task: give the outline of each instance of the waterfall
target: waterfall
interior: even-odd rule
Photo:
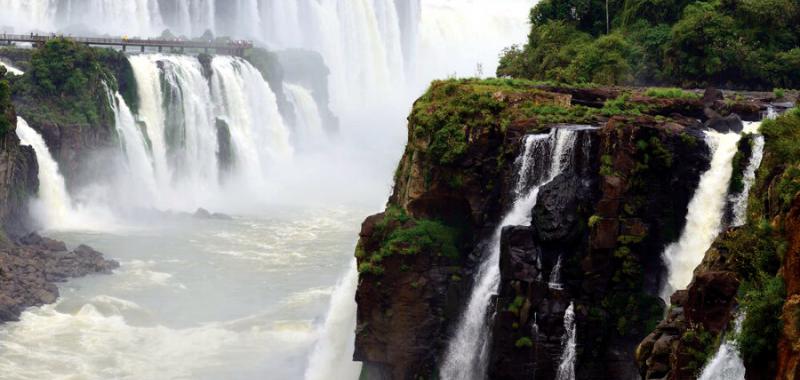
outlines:
[[[32,202],[31,206],[34,217],[45,225],[45,228],[58,228],[67,223],[72,212],[71,199],[66,189],[65,181],[59,170],[58,164],[53,158],[42,136],[30,127],[24,119],[17,118],[16,133],[20,140],[22,145],[32,147],[36,155],[37,162],[39,167],[38,176],[39,183],[38,198]]]
[[[674,243],[667,247],[663,255],[668,269],[668,282],[665,286],[662,293],[663,298],[667,299],[674,290],[683,289],[690,283],[695,269],[702,261],[706,252],[710,247],[722,228],[722,221],[729,185],[732,175],[732,162],[737,150],[741,135],[734,133],[723,134],[709,130],[706,134],[706,141],[713,153],[710,169],[702,175],[697,189],[689,205],[684,229],[678,242]]]
[[[0,60],[0,66],[2,66],[6,68],[7,72],[19,76],[24,75],[24,72],[11,65],[4,62]]]
[[[738,348],[733,340],[729,339],[724,341],[715,355],[704,368],[698,380],[745,380],[745,367]],[[740,333],[745,315],[743,313],[736,317],[734,328],[734,336]]]
[[[745,225],[747,221],[747,208],[749,195],[756,178],[756,172],[759,168],[763,159],[765,140],[763,136],[758,134],[761,125],[760,121],[755,123],[746,123],[743,134],[753,134],[751,157],[743,176],[743,190],[738,194],[731,195],[731,200],[733,204],[733,217],[732,226],[736,227]]]
[[[555,265],[552,270],[549,278],[548,285],[550,289],[559,290],[563,289],[563,285],[561,281],[562,256],[559,256]]]
[[[332,296],[330,309],[320,335],[319,340],[311,356],[305,375],[305,380],[350,379],[357,379],[362,365],[352,361],[352,354],[354,350],[354,337],[352,332],[356,325],[356,305],[353,298],[358,284],[358,274],[355,261],[342,281],[337,287]]]
[[[120,190],[126,191],[125,195],[120,195],[119,200],[124,199],[133,204],[140,206],[150,206],[157,196],[158,192],[153,165],[151,160],[147,142],[142,132],[138,127],[135,119],[124,99],[119,93],[113,93],[108,89],[109,103],[115,116],[115,129],[120,140],[120,144],[124,157],[123,177],[126,181],[125,186],[119,186]]]
[[[289,133],[278,110],[276,97],[263,78],[259,71],[242,59],[224,56],[214,57],[212,62],[213,74],[211,78],[213,99],[215,106],[215,114],[228,125],[235,164],[235,168],[239,171],[240,177],[255,181],[254,188],[260,188],[263,181],[264,167],[265,163],[285,159],[291,155],[292,149],[289,143]]]
[[[551,181],[564,170],[571,166],[575,144],[580,128],[560,128],[551,130],[550,134],[528,136],[525,141],[523,155],[517,162],[523,165],[517,168],[519,173],[515,189],[519,189],[525,183],[531,182],[535,184],[528,190],[519,195],[515,193],[512,208],[504,217],[486,244],[485,258],[476,276],[475,283],[469,302],[450,342],[440,371],[442,379],[482,379],[486,372],[486,362],[488,354],[489,332],[486,322],[486,315],[492,296],[497,292],[500,278],[499,265],[501,233],[505,226],[530,225],[532,210],[536,204],[539,189],[545,184]],[[526,161],[527,157],[534,160],[550,161],[545,171],[537,173],[520,171],[536,165]]]
[[[294,108],[297,120],[296,121],[294,142],[295,146],[309,145],[313,147],[324,142],[325,134],[322,118],[317,104],[310,91],[304,87],[300,85],[285,83],[284,88],[288,97]]]
[[[575,380],[575,368],[577,356],[576,347],[576,325],[574,309],[574,303],[571,303],[567,309],[564,316],[564,323],[565,333],[562,340],[563,351],[561,357],[557,373],[556,380]]]
[[[348,107],[360,108],[364,102],[386,99],[386,89],[405,95],[415,96],[431,79],[453,74],[472,76],[480,63],[486,75],[494,73],[499,52],[514,42],[523,43],[528,32],[527,16],[534,2],[530,0],[240,0],[233,1],[199,0],[0,0],[0,24],[17,33],[39,32],[142,37],[157,37],[167,28],[176,36],[198,37],[208,29],[216,35],[251,39],[272,49],[300,48],[320,52],[329,67],[333,108],[338,111]]]
[[[190,211],[207,204],[224,202],[233,189],[243,195],[256,195],[262,192],[269,166],[291,157],[293,150],[288,129],[278,111],[276,97],[258,70],[243,59],[225,56],[213,57],[210,76],[206,78],[202,65],[195,57],[158,54],[142,54],[129,57],[136,79],[140,103],[138,120],[145,132],[143,141],[148,143],[153,169],[152,174],[157,194],[156,207],[167,206]]]

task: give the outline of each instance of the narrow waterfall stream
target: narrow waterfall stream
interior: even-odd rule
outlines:
[[[724,341],[716,353],[703,370],[698,380],[745,380],[745,366],[734,341],[728,337],[723,337]],[[737,316],[734,322],[734,326],[733,335],[740,334],[745,315],[742,314]]]
[[[16,133],[23,145],[32,147],[35,153],[38,166],[39,192],[37,198],[32,201],[32,211],[39,220],[45,223],[47,228],[56,228],[66,225],[74,215],[72,201],[67,191],[64,178],[61,174],[57,163],[53,158],[42,136],[30,127],[24,119],[17,118]]]
[[[711,168],[702,175],[697,189],[689,205],[685,226],[679,241],[668,246],[663,254],[668,268],[668,280],[662,292],[662,298],[668,299],[674,290],[683,289],[690,283],[695,268],[700,264],[708,249],[721,230],[724,210],[733,169],[732,162],[738,150],[738,143],[741,138],[741,134],[731,133],[724,134],[708,130],[706,134],[706,141],[712,151]]]
[[[519,160],[517,181],[514,201],[509,212],[505,215],[486,245],[485,259],[476,277],[470,300],[456,329],[455,336],[451,338],[440,373],[443,379],[481,379],[485,376],[489,337],[486,315],[491,298],[496,293],[499,282],[499,271],[500,241],[502,230],[505,226],[522,225],[529,225],[531,221],[531,212],[536,203],[539,189],[564,171],[571,168],[573,151],[580,128],[558,128],[552,130],[549,135],[536,135],[527,137]],[[546,161],[546,165],[536,164],[540,161]],[[539,171],[542,166],[547,170]]]
[[[565,333],[562,342],[563,349],[556,377],[556,380],[575,380],[575,369],[577,357],[576,344],[577,335],[575,318],[574,303],[571,303],[567,309],[564,316],[564,325]]]
[[[0,66],[2,66],[6,68],[6,70],[12,74],[20,76],[24,74],[24,72],[15,67],[0,60]]]
[[[738,194],[731,195],[731,200],[733,204],[733,219],[731,224],[735,227],[742,226],[747,223],[747,209],[749,196],[756,179],[756,173],[760,166],[764,155],[765,138],[759,134],[761,123],[745,123],[744,134],[753,134],[752,145],[752,150],[750,159],[743,175],[743,190]]]

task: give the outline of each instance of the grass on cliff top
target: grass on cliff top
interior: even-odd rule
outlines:
[[[460,236],[458,229],[450,227],[437,220],[423,219],[416,219],[411,217],[401,208],[391,205],[384,214],[384,219],[375,225],[375,236],[381,239],[380,248],[375,252],[365,252],[361,246],[357,248],[356,255],[361,261],[358,269],[360,273],[369,273],[377,275],[383,274],[385,269],[382,263],[384,258],[395,255],[414,255],[425,253],[452,258],[459,257],[458,243]]]
[[[648,107],[631,101],[628,93],[607,101],[601,109],[578,105],[560,104],[558,100],[565,95],[551,93],[541,89],[556,84],[516,79],[472,79],[453,79],[433,82],[426,93],[415,102],[409,120],[412,138],[426,142],[426,149],[436,163],[445,165],[454,164],[465,155],[469,146],[470,133],[476,130],[489,129],[503,134],[510,124],[519,120],[535,119],[537,126],[543,128],[557,124],[595,124],[602,119],[619,115],[638,116],[648,112]]]
[[[670,99],[687,99],[691,100],[700,99],[702,96],[699,94],[693,92],[687,91],[677,88],[649,88],[644,94],[649,97],[655,98]]]

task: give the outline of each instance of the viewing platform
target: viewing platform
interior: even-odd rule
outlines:
[[[35,46],[40,46],[51,40],[61,38],[92,46],[100,46],[119,47],[124,51],[132,49],[144,52],[149,48],[162,52],[165,48],[170,51],[183,53],[187,50],[198,50],[206,53],[213,52],[217,54],[223,54],[239,56],[243,56],[246,49],[250,49],[254,47],[253,41],[236,40],[224,41],[206,41],[150,38],[146,39],[122,37],[111,38],[95,37],[76,37],[53,34],[49,35],[29,34],[0,34],[0,45],[16,43],[31,43]]]

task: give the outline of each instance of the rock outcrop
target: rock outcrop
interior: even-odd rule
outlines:
[[[515,177],[514,159],[519,153],[523,136],[571,123],[595,123],[600,129],[587,132],[585,146],[575,150],[573,173],[559,176],[541,188],[530,226],[510,226],[501,231],[500,292],[492,306],[489,377],[495,379],[553,379],[558,369],[564,333],[564,313],[571,303],[575,305],[578,344],[577,379],[626,379],[639,377],[635,348],[663,318],[665,306],[659,295],[665,270],[661,255],[665,246],[677,239],[684,223],[687,206],[703,172],[709,167],[710,153],[702,134],[703,104],[702,100],[656,99],[637,94],[618,104],[625,89],[560,89],[506,82],[451,81],[437,83],[416,103],[409,120],[409,142],[395,176],[395,186],[386,212],[369,218],[363,223],[357,255],[361,274],[357,295],[358,319],[355,360],[363,362],[365,379],[412,379],[436,376],[444,350],[469,296],[477,265],[485,254],[481,243],[490,235],[502,213],[510,207],[510,189]],[[728,325],[731,303],[722,302],[738,285],[724,271],[696,281],[709,289],[688,294],[684,303],[709,312],[689,315],[719,331]],[[458,231],[454,255],[444,254],[443,243],[420,247],[398,238],[433,220]],[[657,345],[659,354],[670,352],[672,342],[664,339]],[[558,266],[560,273],[557,283],[550,281]]]
[[[20,239],[19,244],[4,242],[0,248],[0,323],[17,320],[24,309],[31,306],[38,306],[54,302],[59,296],[58,289],[55,284],[74,277],[80,277],[96,273],[109,273],[120,266],[116,261],[103,259],[102,254],[89,247],[82,245],[72,251],[68,251],[66,245],[61,242],[31,234]]]

